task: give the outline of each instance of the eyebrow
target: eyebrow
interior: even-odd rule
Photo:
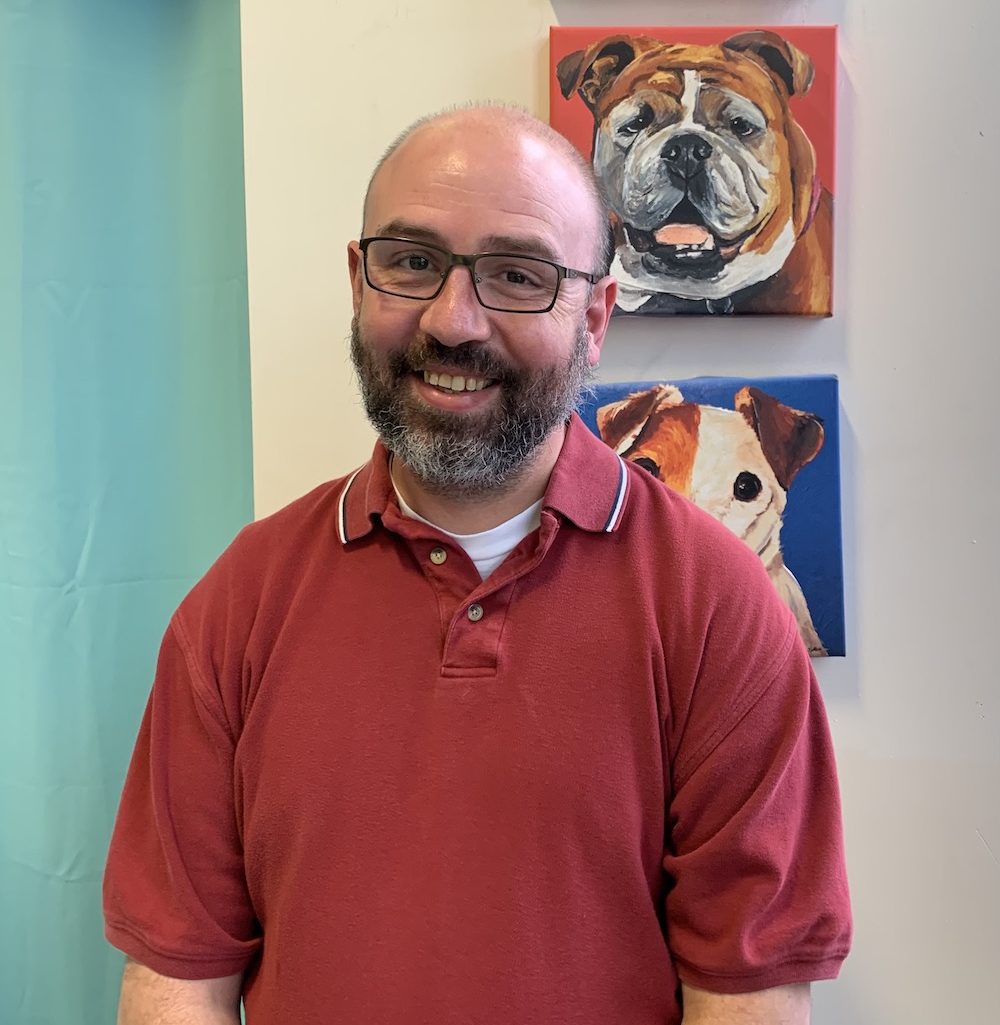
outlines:
[[[540,257],[555,263],[562,263],[561,258],[547,241],[537,236],[522,236],[499,234],[484,236],[479,243],[479,252],[485,253],[496,252],[513,253]],[[376,235],[397,236],[422,241],[450,251],[450,246],[440,233],[432,229],[399,219],[395,219],[378,226],[376,230]]]

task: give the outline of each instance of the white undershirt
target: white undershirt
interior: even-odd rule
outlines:
[[[452,539],[469,555],[483,580],[487,578],[522,540],[540,525],[541,499],[513,517],[491,529],[474,534],[456,534],[443,528],[421,516],[408,506],[393,482],[401,512],[406,516],[434,527]]]

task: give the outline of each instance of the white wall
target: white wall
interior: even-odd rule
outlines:
[[[372,439],[356,398],[345,349],[350,307],[343,251],[359,227],[361,195],[372,164],[389,139],[416,116],[473,97],[515,100],[547,116],[547,28],[549,24],[840,23],[841,57],[836,316],[830,320],[616,320],[605,346],[602,379],[835,372],[841,376],[844,514],[849,656],[819,662],[840,761],[857,927],[856,947],[838,982],[816,986],[815,1025],[970,1025],[1000,1021],[1000,679],[993,657],[1000,631],[1000,463],[994,438],[1000,362],[995,304],[1000,231],[999,18],[993,0],[957,0],[945,5],[843,0],[677,0],[501,0],[371,0],[367,3],[243,0],[245,126],[257,512],[261,515],[366,459]]]

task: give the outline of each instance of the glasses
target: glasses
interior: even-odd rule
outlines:
[[[456,254],[433,245],[408,239],[391,237],[368,237],[360,240],[359,247],[363,253],[366,282],[374,289],[391,295],[420,300],[431,300],[439,295],[451,270],[456,266],[468,266],[477,299],[482,306],[491,310],[514,313],[542,313],[551,311],[555,304],[561,283],[566,278],[581,278],[593,284],[600,280],[596,275],[562,266],[546,259],[510,253]]]

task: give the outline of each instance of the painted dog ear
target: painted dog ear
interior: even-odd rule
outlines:
[[[723,47],[753,56],[785,89],[789,96],[803,95],[810,89],[814,75],[814,66],[810,57],[776,33],[763,30],[756,30],[737,34],[724,42]]]
[[[657,411],[666,407],[683,404],[683,398],[677,386],[663,383],[644,391],[632,393],[623,400],[600,407],[596,414],[599,433],[603,440],[619,454],[625,452],[633,443],[651,416]]]
[[[558,63],[556,73],[563,96],[568,99],[575,89],[590,109],[593,112],[601,95],[630,63],[634,60],[637,54],[651,48],[650,44],[663,45],[647,37],[634,38],[624,35],[608,37],[586,49],[569,54]]]
[[[734,405],[757,435],[763,452],[782,488],[787,491],[798,472],[818,454],[824,442],[824,431],[822,420],[815,415],[788,407],[756,387],[746,386],[736,393]]]

